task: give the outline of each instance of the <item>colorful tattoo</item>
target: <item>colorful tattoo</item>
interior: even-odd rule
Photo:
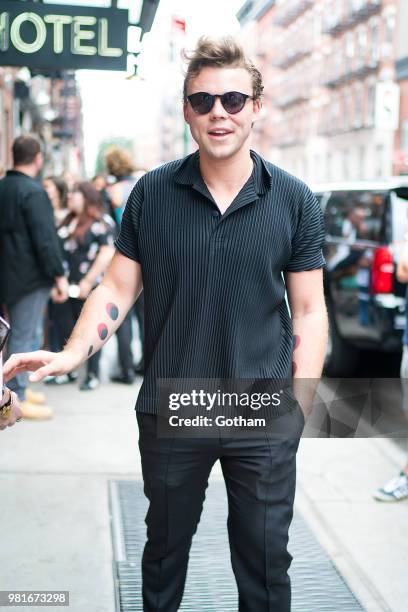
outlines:
[[[106,338],[108,334],[108,329],[106,325],[107,324],[102,323],[100,324],[99,324],[97,328],[100,339],[102,340],[106,339]]]
[[[93,345],[90,345],[88,352],[88,357],[90,357],[93,351]]]
[[[293,351],[297,349],[299,347],[300,341],[300,336],[296,335],[294,335],[293,338]]]
[[[119,310],[117,306],[113,303],[109,303],[106,305],[106,309],[109,316],[113,321],[117,320],[117,319],[119,315]]]

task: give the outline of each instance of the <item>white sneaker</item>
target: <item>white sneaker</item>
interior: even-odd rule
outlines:
[[[373,495],[374,498],[379,501],[390,502],[400,501],[408,497],[408,475],[401,471],[399,475],[391,480],[382,487],[376,490]]]

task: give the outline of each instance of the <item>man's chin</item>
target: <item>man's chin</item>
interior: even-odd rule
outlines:
[[[208,147],[210,148],[205,147],[204,150],[208,157],[215,160],[219,160],[228,159],[232,157],[240,150],[235,147],[227,146],[223,146],[221,147]]]

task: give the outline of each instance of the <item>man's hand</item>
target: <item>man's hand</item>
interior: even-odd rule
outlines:
[[[17,395],[8,388],[4,394],[3,399],[0,403],[0,408],[10,400],[10,393],[13,398],[13,402],[10,410],[7,414],[7,416],[0,417],[0,430],[3,430],[14,425],[18,419],[19,420],[23,416],[20,408],[20,404]]]
[[[77,368],[82,363],[82,353],[67,349],[58,353],[42,350],[11,355],[4,365],[3,372],[5,381],[9,380],[19,373],[28,371],[33,372],[30,377],[30,382],[37,382],[42,380],[47,376],[54,376],[68,373]]]

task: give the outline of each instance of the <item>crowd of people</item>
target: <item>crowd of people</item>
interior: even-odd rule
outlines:
[[[106,174],[99,174],[89,181],[67,175],[59,176],[46,175],[40,180],[44,163],[40,143],[31,135],[17,137],[13,146],[13,168],[7,172],[0,184],[1,232],[0,259],[2,263],[0,275],[0,302],[3,316],[10,321],[11,331],[6,354],[25,352],[43,347],[55,352],[60,351],[71,334],[86,299],[91,291],[98,285],[114,254],[114,241],[119,230],[122,212],[133,187],[144,171],[137,169],[129,152],[118,147],[108,149],[105,156]],[[117,370],[112,372],[111,381],[124,384],[132,384],[137,374],[143,374],[143,357],[135,364],[133,328],[138,325],[140,341],[143,347],[143,295],[142,295],[116,332],[118,361]],[[51,418],[54,411],[45,404],[45,396],[27,387],[27,375],[21,372],[11,384],[21,403],[24,418],[40,419]],[[99,384],[100,351],[87,360],[85,376],[80,376],[79,387],[82,391],[94,390]],[[44,382],[49,385],[63,385],[79,379],[78,371],[65,375],[50,377]]]

